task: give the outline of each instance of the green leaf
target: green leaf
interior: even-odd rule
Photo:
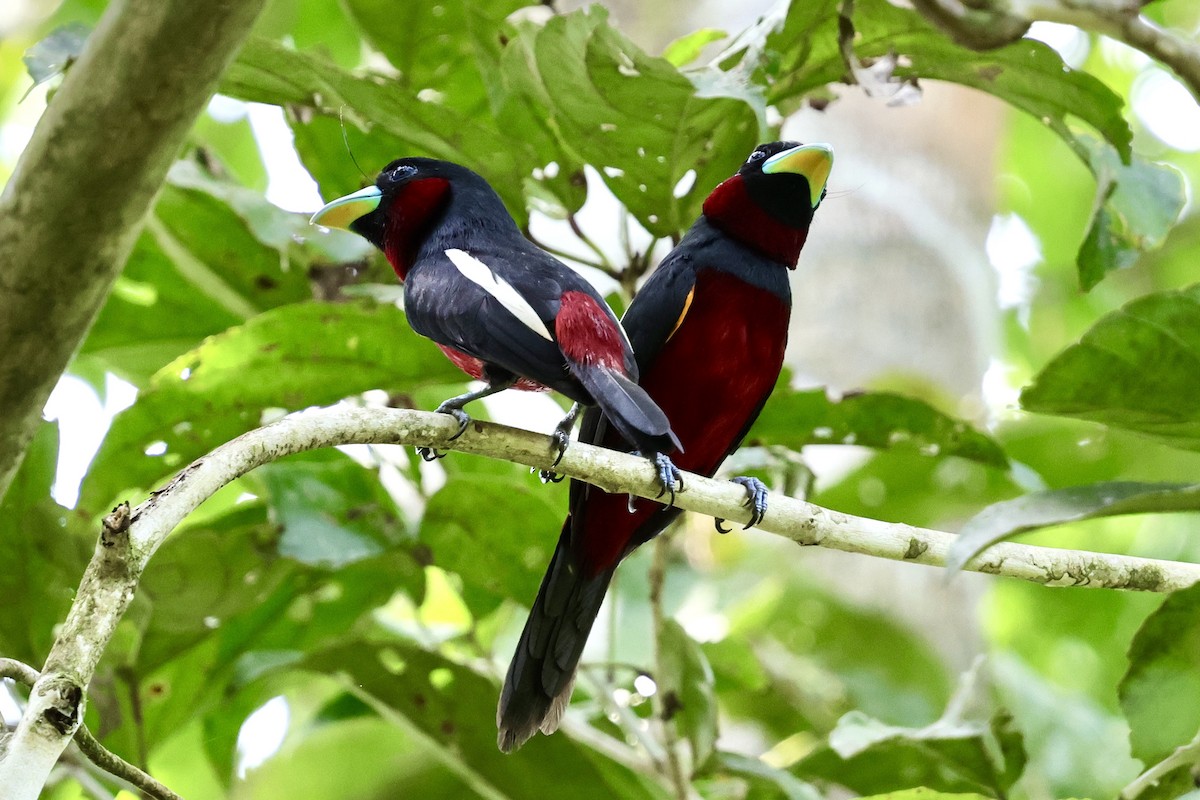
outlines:
[[[931,79],[956,83],[984,91],[1037,118],[1073,145],[1077,153],[1083,153],[1068,124],[1069,117],[1079,118],[1099,131],[1125,160],[1130,156],[1131,131],[1122,114],[1123,99],[1092,75],[1066,66],[1053,48],[1035,40],[1023,39],[998,49],[980,53],[955,44],[915,11],[881,0],[858,0],[854,5],[854,54],[863,61],[893,55],[901,59],[893,74],[898,80]],[[834,0],[819,0],[809,3],[792,3],[782,27],[767,39],[766,57],[760,66],[769,85],[768,100],[775,104],[842,80],[847,70],[839,49],[839,3]]]
[[[434,94],[437,102],[467,115],[487,115],[491,113],[491,98],[501,91],[498,70],[504,21],[512,13],[526,4],[526,0],[493,0],[484,4],[457,0],[440,4],[422,3],[397,4],[388,0],[349,0],[347,8],[366,40],[379,50],[397,70],[396,83],[415,96],[423,90]]]
[[[707,45],[729,37],[725,31],[714,28],[701,28],[682,36],[669,43],[662,52],[662,57],[676,67],[682,67],[696,60]]]
[[[718,718],[713,671],[699,645],[672,619],[666,619],[658,636],[660,670],[655,676],[658,691],[661,695],[666,715],[692,747],[692,763],[696,770],[702,770],[714,754],[718,730]]]
[[[22,59],[30,75],[34,82],[30,89],[66,71],[78,57],[91,31],[90,26],[77,22],[59,26],[42,40],[27,50]]]
[[[771,766],[760,759],[729,752],[719,751],[716,755],[716,768],[720,774],[741,778],[754,787],[761,787],[764,797],[779,798],[786,800],[822,800],[822,796],[812,785],[800,780],[788,772]]]
[[[179,162],[173,167],[150,220],[81,350],[81,355],[141,386],[167,362],[199,344],[204,338],[241,322],[261,310],[312,297],[307,271],[312,262],[333,257],[346,261],[362,255],[361,239],[353,248],[332,249],[328,237],[312,236],[313,230],[302,217],[274,207],[256,192],[216,180],[202,173],[194,164]]]
[[[1089,163],[1097,179],[1097,203],[1085,239],[1076,258],[1081,287],[1087,292],[1110,272],[1133,265],[1141,253],[1160,246],[1183,209],[1186,199],[1183,175],[1174,168],[1145,160],[1135,154],[1127,166],[1113,148],[1086,137],[1081,138],[1090,151]]]
[[[206,340],[201,346],[159,370],[133,406],[117,417],[98,454],[81,491],[81,508],[100,508],[124,488],[146,488],[217,446],[258,425],[267,409],[295,410],[328,403],[372,389],[411,392],[423,386],[454,381],[462,376],[431,343],[411,332],[402,312],[391,306],[311,303],[285,306],[260,314],[241,326]]]
[[[1020,533],[1038,528],[1096,518],[1132,514],[1189,511],[1200,511],[1200,484],[1148,483],[1115,481],[1050,491],[1037,492],[994,504],[983,510],[963,525],[948,554],[946,568],[952,572],[958,571],[971,559],[990,546]]]
[[[863,800],[987,800],[986,796],[977,794],[951,793],[940,792],[926,787],[918,787],[900,791],[860,798]]]
[[[438,752],[438,756],[473,785],[487,786],[496,796],[528,797],[531,787],[570,787],[571,796],[581,800],[617,798],[663,798],[663,790],[653,781],[571,739],[566,733],[532,739],[518,755],[505,756],[496,747],[495,714],[498,686],[460,664],[402,642],[382,643],[360,642],[326,650],[307,659],[303,666],[318,673],[344,675],[347,686],[379,713],[399,725],[419,731]]]
[[[336,568],[379,554],[406,538],[403,514],[373,473],[338,451],[314,451],[262,466],[257,476],[266,487],[275,519],[282,528],[278,545],[279,554],[309,565]]]
[[[451,480],[429,500],[421,524],[420,539],[430,550],[431,562],[463,577],[463,599],[478,617],[494,609],[499,599],[510,599],[527,608],[532,603],[552,553],[563,518],[561,498],[550,495],[541,487],[528,483],[514,483],[513,477],[473,473],[461,475]]]
[[[853,444],[873,448],[915,451],[925,455],[954,455],[998,467],[1007,467],[1007,459],[999,446],[989,437],[971,428],[965,423],[941,413],[923,401],[883,392],[852,393],[833,400],[824,389],[794,390],[788,389],[786,373],[747,438],[749,444],[780,445],[796,450],[811,444]]]
[[[915,783],[946,792],[976,791],[1003,798],[1021,774],[1025,763],[1025,749],[1008,713],[996,708],[989,685],[980,677],[978,664],[966,673],[942,716],[936,722],[918,729],[889,725],[855,710],[845,715],[829,735],[828,745],[802,761],[795,768],[802,777],[834,781],[862,794],[900,789]]]
[[[43,663],[54,640],[56,626],[64,619],[74,597],[74,592],[93,549],[97,530],[88,531],[49,497],[58,459],[59,443],[57,423],[42,422],[39,427],[21,465],[0,505],[0,575],[0,593],[4,611],[0,615],[0,654],[35,666]]]
[[[1171,594],[1144,623],[1131,644],[1128,655],[1129,667],[1119,686],[1120,701],[1129,723],[1132,752],[1148,766],[1164,759],[1175,748],[1192,740],[1200,729],[1200,584]]]
[[[679,233],[697,217],[703,200],[715,185],[732,174],[757,143],[761,124],[748,103],[726,97],[706,97],[666,59],[650,57],[608,24],[607,11],[595,5],[587,10],[553,17],[543,26],[523,22],[504,52],[502,63],[507,87],[521,95],[563,151],[595,167],[608,187],[648,231],[660,237]],[[696,171],[694,183],[683,197],[674,197],[675,188],[690,170]]]
[[[1021,404],[1026,410],[1090,420],[1147,434],[1180,448],[1200,449],[1200,284],[1182,290],[1155,293],[1140,298],[1101,319],[1080,340],[1053,359],[1021,393]]]
[[[465,114],[438,103],[421,101],[413,92],[379,76],[357,76],[320,57],[293,51],[277,43],[250,37],[222,79],[221,92],[245,100],[309,108],[334,119],[344,118],[346,122],[365,130],[379,128],[392,137],[405,152],[394,152],[388,159],[404,155],[422,155],[449,160],[471,168],[488,179],[521,225],[526,221],[525,203],[521,187],[536,165],[545,163],[536,145],[541,137],[523,129],[503,130],[491,115]],[[379,170],[385,163],[363,164],[364,169]]]

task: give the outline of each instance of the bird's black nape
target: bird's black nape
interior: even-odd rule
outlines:
[[[790,228],[807,231],[816,210],[807,202],[800,201],[800,198],[808,198],[811,193],[809,182],[804,176],[792,173],[765,174],[762,170],[763,164],[772,156],[802,144],[794,141],[779,141],[759,145],[737,172],[742,178],[747,192],[752,200],[770,217]]]

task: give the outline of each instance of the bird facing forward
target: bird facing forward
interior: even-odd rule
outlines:
[[[680,468],[708,476],[739,446],[776,384],[783,363],[791,306],[788,271],[795,268],[832,167],[832,150],[828,145],[775,142],[759,146],[733,176],[716,187],[703,204],[703,214],[638,292],[622,321],[635,351],[642,386],[667,415],[683,446],[675,461]],[[646,499],[632,502],[579,481],[572,481],[569,513],[508,671],[497,711],[499,749],[509,753],[539,731],[554,732],[569,700],[580,655],[618,563],[634,549],[660,533],[681,511]],[[617,447],[616,421],[593,409],[585,414],[579,440]],[[754,524],[766,512],[766,489],[757,479],[737,478],[746,487]]]

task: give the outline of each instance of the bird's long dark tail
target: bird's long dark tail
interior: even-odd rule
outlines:
[[[548,734],[557,729],[572,692],[576,668],[615,569],[611,568],[593,577],[581,574],[570,551],[570,518],[568,518],[531,610],[510,665],[500,699],[497,713],[498,747],[507,754],[519,747],[539,730]]]
[[[573,365],[572,372],[596,401],[610,422],[625,439],[645,454],[652,452],[667,453],[682,449],[679,440],[671,429],[669,421],[661,409],[637,383],[610,367],[599,365]]]

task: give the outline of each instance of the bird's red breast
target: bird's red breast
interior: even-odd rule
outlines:
[[[751,285],[724,271],[700,270],[685,317],[654,360],[642,373],[641,385],[667,415],[684,449],[672,457],[679,468],[710,477],[745,432],[747,420],[753,418],[775,385],[782,365],[790,312],[787,303],[775,294]],[[630,514],[626,497],[592,489],[579,508],[571,509],[577,525],[577,556],[586,573],[592,576],[617,563],[640,528],[662,505],[639,499]],[[618,449],[623,445],[610,429],[604,445]]]

